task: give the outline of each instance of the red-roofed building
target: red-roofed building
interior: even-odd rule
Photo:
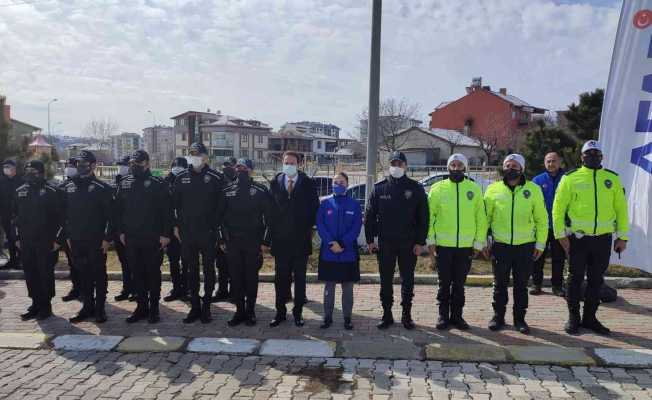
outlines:
[[[44,137],[40,134],[35,134],[32,142],[28,146],[33,158],[40,158],[44,154],[51,156],[52,154],[52,150],[53,146],[46,141]]]
[[[481,78],[474,78],[471,86],[466,88],[466,95],[454,101],[441,102],[430,114],[430,129],[445,129],[456,130],[465,134],[479,138],[486,142],[494,142],[498,149],[518,149],[523,140],[523,131],[529,127],[533,120],[544,115],[546,109],[533,106],[518,97],[508,94],[506,88],[501,88],[498,92],[492,91],[489,86],[482,86]]]

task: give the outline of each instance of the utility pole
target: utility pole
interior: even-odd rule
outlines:
[[[48,114],[48,122],[47,120],[48,126],[48,135],[50,138],[51,134],[51,130],[50,115],[50,107],[52,103],[58,101],[58,100],[56,97],[48,102],[47,108]]]
[[[366,168],[367,174],[365,204],[368,203],[376,178],[377,153],[378,143],[379,111],[380,71],[381,33],[382,0],[373,0],[371,48],[370,71],[369,101],[367,145],[367,153]]]

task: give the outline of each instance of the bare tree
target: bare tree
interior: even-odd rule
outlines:
[[[95,118],[87,123],[87,124],[83,130],[84,135],[94,138],[98,141],[100,149],[107,149],[109,145],[110,136],[117,133],[119,126],[117,122],[109,117],[106,117],[102,119]]]
[[[448,130],[443,130],[439,135],[444,138],[448,143],[451,156],[453,154],[454,154],[456,149],[461,145],[464,140],[464,136],[460,133],[456,131]]]
[[[415,125],[420,112],[420,106],[405,99],[398,100],[393,98],[388,98],[381,101],[379,111],[379,126],[378,139],[379,151],[390,152],[401,150],[408,139],[406,135],[400,135],[400,132]],[[366,108],[359,116],[362,125],[367,124],[368,130],[368,111]]]
[[[485,123],[485,129],[481,132],[475,129],[471,129],[474,123],[472,118],[467,118],[465,125],[469,128],[467,130],[470,136],[478,140],[486,157],[489,166],[495,161],[499,149],[504,148],[512,150],[518,147],[518,139],[515,132],[512,128],[510,120],[506,120],[495,113],[490,113],[486,116]]]

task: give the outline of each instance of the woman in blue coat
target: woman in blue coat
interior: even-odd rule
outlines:
[[[342,304],[345,329],[349,330],[354,329],[351,320],[353,301],[353,283],[360,280],[359,260],[357,239],[361,230],[362,222],[361,208],[358,202],[346,194],[348,183],[348,176],[342,172],[333,177],[333,196],[324,200],[321,204],[317,216],[317,227],[321,240],[321,245],[318,272],[318,280],[325,281],[324,302],[324,321],[320,328],[325,329],[331,326],[334,306],[336,284],[340,283],[342,287]]]

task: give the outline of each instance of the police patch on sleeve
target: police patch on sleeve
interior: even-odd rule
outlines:
[[[93,192],[95,189],[95,185],[92,184],[88,186],[88,192]]]
[[[523,191],[523,196],[527,199],[531,196],[531,192],[527,189]]]
[[[406,199],[410,199],[412,196],[413,192],[410,190],[406,190],[404,193]]]
[[[257,190],[253,187],[251,187],[249,192],[250,194],[250,196],[254,196],[256,194]]]
[[[474,192],[472,191],[468,191],[466,194],[468,199],[471,200],[474,198]]]
[[[147,179],[149,180],[145,180],[144,183],[145,188],[149,187],[151,184],[151,180]]]
[[[613,182],[609,179],[606,179],[604,182],[605,187],[609,189],[613,186]]]
[[[205,175],[204,177],[204,181],[205,183],[209,183],[211,179],[212,178],[208,175]]]

